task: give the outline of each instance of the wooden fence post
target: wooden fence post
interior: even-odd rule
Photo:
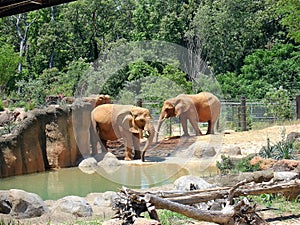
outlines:
[[[246,126],[246,98],[247,97],[243,96],[241,98],[241,123],[242,131],[246,131],[247,127]]]
[[[300,119],[300,95],[299,95],[297,96],[296,97],[296,119]]]
[[[139,98],[137,100],[137,106],[142,107],[142,100],[143,99]]]

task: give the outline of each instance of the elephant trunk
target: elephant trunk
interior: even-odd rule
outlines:
[[[142,151],[142,155],[141,158],[144,163],[145,160],[145,154],[147,149],[149,148],[153,141],[155,133],[155,129],[152,123],[150,121],[145,127],[145,131],[147,131],[149,135],[146,142],[144,147]]]
[[[166,117],[162,112],[159,118],[157,130],[156,137],[155,142],[156,140],[156,144],[158,141],[158,137],[160,129],[162,124],[166,118]]]

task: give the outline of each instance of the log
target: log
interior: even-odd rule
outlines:
[[[156,209],[165,209],[176,212],[191,218],[202,221],[212,222],[225,225],[232,224],[259,224],[265,224],[265,222],[256,212],[256,204],[251,205],[246,197],[236,203],[233,200],[235,197],[271,193],[288,192],[300,188],[300,180],[298,179],[287,181],[274,181],[273,179],[270,181],[258,184],[256,177],[239,181],[235,186],[231,187],[212,188],[207,190],[197,190],[186,192],[158,192],[154,193],[148,192],[141,192],[135,191],[125,188],[122,189],[123,196],[117,205],[125,210],[119,210],[118,217],[128,221],[134,221],[135,217],[139,215],[142,211],[148,211],[151,217],[158,220]],[[226,200],[226,205],[221,211],[211,210],[201,210],[196,208],[191,205],[217,199],[221,199]],[[124,202],[126,202],[126,206],[124,209]],[[135,215],[131,215],[133,211]]]
[[[194,207],[186,205],[183,205],[179,203],[150,194],[147,194],[146,197],[157,209],[166,209],[175,212],[179,213],[188,217],[191,218],[201,221],[206,221],[213,222],[221,224],[225,224],[229,221],[230,221],[234,214],[233,207],[232,209],[228,209],[224,211],[222,211],[200,210]]]
[[[287,182],[288,181],[281,182],[271,185],[258,184],[254,186],[255,185],[251,186],[248,185],[243,188],[244,189],[238,188],[234,191],[233,197],[253,195],[276,193],[288,192],[300,188],[300,181],[298,180],[294,180]],[[206,202],[210,200],[218,199],[222,199],[230,195],[229,191],[230,189],[216,189],[212,191],[207,192],[209,193],[204,192],[200,193],[190,194],[187,197],[184,193],[179,196],[175,197],[167,197],[168,200],[182,204],[186,204],[188,205],[195,204],[201,202]]]

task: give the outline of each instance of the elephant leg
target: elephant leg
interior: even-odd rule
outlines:
[[[211,120],[209,121],[208,122],[208,127],[207,134],[214,134],[214,130],[215,122]]]
[[[129,132],[123,133],[124,137],[125,145],[125,158],[123,158],[127,161],[129,161],[133,159],[132,152],[133,141],[133,137],[134,137],[131,132],[127,131]]]
[[[140,134],[133,134],[133,138],[134,152],[135,152],[133,160],[134,159],[141,159],[140,143]]]
[[[107,145],[107,140],[101,139],[100,140],[101,143],[99,143],[103,145],[101,147],[103,151],[101,152],[108,152]]]
[[[195,131],[196,135],[197,136],[201,136],[202,134],[202,133],[198,126],[198,122],[197,119],[192,118],[191,120],[190,118],[190,122]]]
[[[187,127],[187,118],[184,116],[180,116],[179,118],[182,125],[183,131],[183,133],[184,131],[183,136],[189,136],[188,130]]]
[[[126,145],[125,152],[125,158],[123,158],[127,161],[128,161],[132,160],[133,156],[132,155],[132,148],[131,148],[127,146]]]
[[[89,130],[90,132],[90,142],[92,150],[92,155],[97,155],[98,153],[97,145],[98,141],[98,139],[97,135],[94,130],[92,126],[91,126]]]

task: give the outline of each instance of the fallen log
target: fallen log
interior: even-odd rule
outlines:
[[[187,192],[140,192],[124,188],[120,191],[123,193],[123,199],[115,205],[122,208],[118,210],[118,218],[128,221],[128,217],[131,222],[142,213],[148,211],[151,218],[159,220],[155,209],[165,209],[173,211],[194,219],[202,221],[212,222],[220,224],[265,224],[265,222],[256,212],[256,204],[251,204],[246,197],[242,200],[238,199],[234,201],[234,197],[273,193],[288,192],[293,190],[300,189],[300,180],[298,179],[288,181],[282,180],[284,181],[273,180],[261,183],[256,183],[256,179],[251,179],[238,182],[235,186],[231,187],[212,188],[207,190],[195,190]],[[202,210],[197,208],[192,205],[217,199],[221,199],[226,203],[222,210]]]
[[[194,207],[187,205],[180,204],[151,194],[147,194],[145,198],[154,205],[158,209],[166,209],[171,211],[176,212],[191,218],[201,221],[213,222],[219,224],[229,225],[234,224],[249,224],[250,220],[252,224],[267,224],[255,211],[257,205],[250,205],[249,201],[245,198],[237,203],[236,205],[232,205],[228,204],[220,211],[208,210],[200,210]],[[242,220],[246,223],[240,223],[239,220]]]
[[[279,182],[272,185],[268,184],[263,184],[249,185],[242,188],[237,188],[234,192],[233,197],[246,196],[251,195],[255,195],[275,193],[291,192],[292,191],[300,188],[300,180],[293,180],[288,182],[284,181],[285,182]],[[210,190],[209,192],[193,193],[195,194],[190,193],[187,195],[184,193],[175,197],[164,197],[171,201],[179,203],[188,205],[195,204],[201,202],[205,202],[216,199],[222,199],[228,197],[230,188],[226,189],[220,189],[216,188],[215,190]]]

